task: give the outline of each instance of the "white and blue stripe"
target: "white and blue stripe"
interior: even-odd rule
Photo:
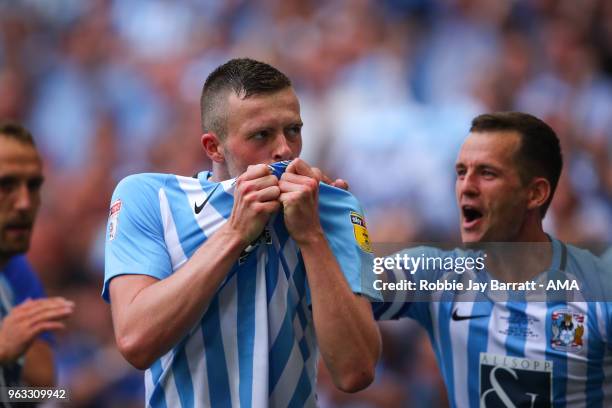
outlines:
[[[583,288],[591,287],[586,299],[564,302],[554,299],[547,301],[529,301],[510,299],[503,301],[493,301],[486,297],[477,301],[466,301],[452,291],[443,292],[439,301],[404,303],[400,291],[391,302],[374,304],[374,311],[378,320],[410,317],[419,321],[429,334],[448,392],[449,401],[453,407],[481,407],[480,356],[484,354],[552,363],[552,396],[537,395],[539,403],[546,399],[553,407],[603,407],[612,406],[612,346],[609,341],[612,325],[612,303],[605,300],[612,297],[612,293],[596,293],[597,285],[601,284],[601,290],[608,292],[606,283],[612,279],[612,270],[608,269],[592,254],[553,239],[553,260],[550,271],[560,271],[569,279],[576,279]],[[582,350],[563,351],[552,347],[552,313],[561,309],[569,309],[584,316],[585,327]],[[456,252],[439,250],[435,248],[419,247],[401,252],[416,256],[459,256]],[[527,332],[514,333],[510,331],[509,320],[526,322]],[[412,276],[396,269],[388,278],[397,281],[401,279],[421,279],[425,276]],[[452,315],[456,309],[459,316],[483,316],[475,319],[453,320]],[[427,271],[431,280],[441,279],[441,272]],[[475,279],[467,272],[462,279]]]
[[[276,214],[268,225],[272,239],[271,245],[260,244],[242,264],[235,263],[197,325],[170,351],[145,372],[146,404],[152,407],[291,407],[316,406],[315,381],[318,354],[304,266],[296,244],[288,235],[281,214]],[[178,270],[208,238],[224,224],[230,215],[233,204],[233,179],[217,184],[207,181],[211,173],[203,172],[195,178],[155,174],[141,174],[126,178],[116,188],[112,201],[122,200],[114,238],[110,241],[107,233],[105,282],[102,296],[108,300],[108,284],[111,279],[122,274],[144,274],[163,279]],[[321,184],[319,197],[321,222],[331,247],[346,277],[354,292],[375,296],[362,282],[362,271],[370,269],[371,255],[363,252],[355,241],[349,215],[351,211],[361,212],[357,202],[349,193]],[[208,203],[199,214],[195,215],[194,206],[206,199],[208,194],[212,194]]]

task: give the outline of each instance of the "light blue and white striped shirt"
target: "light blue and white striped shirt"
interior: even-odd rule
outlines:
[[[408,317],[416,319],[428,332],[448,393],[450,404],[454,407],[612,407],[612,306],[610,288],[612,273],[591,253],[552,239],[553,260],[548,273],[561,272],[564,278],[579,282],[580,287],[592,292],[584,294],[585,301],[564,301],[560,299],[533,301],[518,300],[494,301],[484,294],[475,301],[462,301],[456,291],[444,291],[436,293],[437,297],[428,302],[405,302],[407,292],[397,292],[393,301],[374,304],[375,316],[380,320]],[[409,256],[446,257],[466,256],[466,252],[460,250],[446,251],[429,247],[416,247],[400,252]],[[402,270],[394,270],[390,275],[392,280],[419,279]],[[446,277],[441,271],[429,280]]]
[[[269,222],[256,247],[244,253],[231,269],[197,325],[171,350],[152,365],[145,373],[147,407],[299,407],[316,405],[315,385],[318,350],[309,302],[309,291],[303,262],[297,246],[287,233],[281,213],[277,213]],[[125,274],[142,274],[164,279],[177,271],[209,237],[223,225],[230,215],[233,205],[234,179],[218,183],[209,182],[210,172],[202,172],[195,178],[157,174],[141,174],[128,177],[120,182],[113,195],[106,239],[104,298],[109,301],[108,283],[112,278]],[[371,254],[363,250],[356,239],[357,232],[354,215],[362,213],[359,204],[350,193],[321,183],[319,195],[319,208],[321,223],[331,248],[353,292],[376,297],[371,284],[362,284],[362,277],[371,276]],[[208,199],[206,205],[196,214],[195,209]]]

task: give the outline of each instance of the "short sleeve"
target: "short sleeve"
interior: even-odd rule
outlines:
[[[112,196],[106,233],[105,246],[105,275],[102,296],[106,301],[110,303],[109,288],[110,281],[117,276],[131,274],[146,275],[159,279],[163,279],[169,276],[172,272],[170,257],[166,246],[160,208],[160,194],[167,176],[151,174],[138,174],[123,179],[116,188]]]
[[[319,207],[320,221],[332,251],[335,256],[346,279],[354,293],[366,296],[372,300],[379,300],[380,294],[373,288],[374,276],[372,269],[373,259],[371,245],[369,239],[364,215],[360,205],[356,198],[346,191],[321,183],[319,197]]]

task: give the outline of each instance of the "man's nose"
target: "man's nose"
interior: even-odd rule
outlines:
[[[16,195],[15,200],[15,209],[21,211],[26,211],[32,208],[33,204],[33,199],[32,194],[26,183],[19,185],[15,192]]]
[[[470,196],[476,196],[479,192],[477,176],[475,173],[467,171],[462,178],[458,180],[459,186],[458,184],[459,195],[461,196],[465,195]]]
[[[273,157],[275,161],[279,161],[293,159],[293,153],[289,144],[286,137],[281,133],[276,139],[277,142],[273,153]]]

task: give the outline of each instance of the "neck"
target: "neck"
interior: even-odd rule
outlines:
[[[532,211],[525,216],[524,221],[515,236],[506,242],[500,243],[484,244],[487,249],[487,269],[497,279],[507,282],[524,282],[534,278],[549,268],[552,261],[552,245],[542,226],[542,219],[538,211]]]
[[[550,242],[539,243],[532,243],[517,242],[513,243],[495,244],[491,249],[486,251],[487,255],[486,265],[488,270],[492,276],[499,280],[507,282],[523,282],[531,280],[545,271],[550,267],[552,260],[552,246]]]
[[[219,163],[213,162],[212,167],[212,175],[210,179],[210,181],[217,182],[221,182],[229,179],[232,178],[230,175],[226,165]]]
[[[526,216],[520,228],[515,236],[508,241],[514,242],[548,242],[550,241],[543,229],[542,223],[542,219],[539,213],[539,210],[531,210]]]
[[[4,268],[8,262],[11,257],[10,256],[0,255],[0,270]]]
[[[542,228],[542,222],[539,214],[530,214],[514,239],[509,242],[490,245],[491,250],[488,251],[487,268],[496,278],[508,282],[523,282],[532,279],[549,268],[552,261],[552,245],[549,238]]]

